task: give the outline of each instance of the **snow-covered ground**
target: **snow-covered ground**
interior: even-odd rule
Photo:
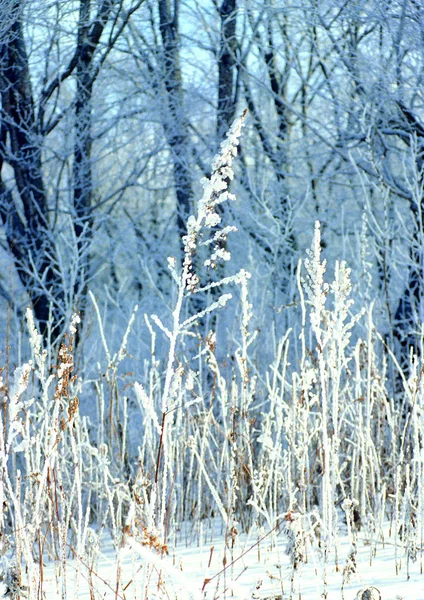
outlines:
[[[111,540],[102,542],[101,550],[79,561],[71,558],[66,564],[66,573],[64,578],[61,565],[48,564],[44,565],[43,586],[46,600],[64,597],[77,600],[108,598],[126,599],[161,598],[184,600],[205,598],[210,600],[221,598],[276,600],[292,598],[296,600],[317,600],[323,598],[324,587],[323,552],[316,544],[306,546],[305,562],[294,571],[286,551],[288,539],[284,533],[272,534],[258,542],[262,534],[236,537],[232,550],[224,536],[213,535],[209,529],[203,532],[201,544],[190,542],[189,535],[169,549],[169,553],[162,557],[154,550],[137,542],[133,536],[125,538],[121,549],[116,553]],[[423,549],[418,549],[415,562],[409,561],[409,575],[404,548],[395,548],[386,528],[384,542],[370,540],[364,532],[358,533],[354,568],[349,568],[350,578],[346,581],[347,557],[352,548],[346,536],[337,546],[338,568],[333,551],[327,570],[328,600],[354,600],[360,591],[374,585],[381,593],[382,600],[424,600]]]

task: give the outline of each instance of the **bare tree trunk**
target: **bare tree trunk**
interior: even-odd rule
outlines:
[[[77,44],[76,79],[75,116],[75,134],[73,172],[74,229],[77,246],[78,265],[77,274],[74,284],[74,299],[81,318],[84,317],[88,282],[90,274],[90,247],[94,224],[92,203],[93,199],[92,148],[92,105],[93,85],[98,74],[98,70],[93,63],[95,54],[103,31],[111,15],[116,0],[104,0],[100,6],[96,18],[92,22],[91,13],[91,0],[81,0],[80,5]]]
[[[76,278],[74,284],[74,296],[79,297],[78,310],[83,315],[85,311],[85,301],[90,264],[89,246],[91,241],[93,221],[91,212],[92,196],[91,133],[93,80],[90,71],[95,46],[87,43],[90,14],[90,0],[81,0],[78,33],[78,45],[80,49],[76,70],[76,82],[77,86],[75,106],[75,137],[73,170],[74,188],[73,192],[74,206],[74,230],[76,239],[79,262]]]
[[[394,319],[394,335],[399,341],[401,350],[400,355],[400,361],[403,367],[407,368],[409,361],[409,355],[411,346],[415,353],[419,354],[421,333],[419,327],[423,319],[422,311],[423,291],[422,264],[420,270],[420,263],[422,263],[422,253],[411,252],[412,265],[410,266],[407,286],[404,290],[398,304]]]
[[[223,0],[219,11],[221,23],[220,36],[220,47],[218,61],[218,99],[217,126],[218,140],[222,139],[230,127],[234,119],[236,103],[235,94],[235,77],[237,41],[236,34],[236,16],[237,0]]]
[[[168,103],[168,112],[164,119],[164,129],[172,155],[174,181],[176,190],[177,208],[177,223],[179,232],[182,237],[186,232],[186,221],[191,209],[192,185],[189,162],[188,133],[187,123],[184,113],[182,80],[179,59],[178,36],[178,20],[179,0],[175,1],[172,15],[170,0],[158,0],[161,40],[162,38],[162,52],[164,79]]]
[[[411,207],[414,217],[415,226],[412,231],[412,242],[409,251],[410,264],[407,284],[399,300],[393,322],[393,335],[400,343],[400,364],[407,370],[409,366],[411,346],[416,355],[421,354],[422,340],[422,325],[424,319],[424,224],[421,218],[424,208],[424,198],[420,198],[421,208],[417,207],[415,202],[411,201]],[[419,186],[422,190],[422,181]]]
[[[12,26],[8,41],[0,45],[0,83],[2,107],[1,114],[2,122],[0,157],[2,167],[6,156],[13,169],[17,188],[23,208],[23,219],[18,213],[11,193],[2,180],[0,190],[1,196],[0,215],[5,226],[8,244],[15,259],[19,276],[29,294],[35,315],[39,323],[42,334],[47,335],[49,322],[53,323],[50,334],[54,340],[60,334],[63,318],[63,289],[60,275],[55,267],[55,249],[50,230],[46,195],[43,181],[41,157],[41,148],[35,114],[27,56],[20,17],[17,16]]]

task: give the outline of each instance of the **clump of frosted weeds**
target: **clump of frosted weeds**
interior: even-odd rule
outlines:
[[[309,314],[310,326],[315,342],[313,350],[318,419],[318,443],[321,451],[322,469],[319,504],[322,517],[321,541],[323,552],[323,562],[324,598],[327,593],[327,569],[330,553],[334,552],[336,560],[338,555],[338,541],[339,517],[336,508],[339,494],[338,489],[340,480],[342,435],[351,436],[351,427],[345,420],[344,405],[347,392],[346,387],[349,381],[349,363],[353,356],[347,351],[350,341],[352,328],[363,313],[350,317],[350,310],[354,302],[350,297],[352,286],[350,279],[350,270],[343,261],[335,263],[334,282],[330,285],[324,281],[327,264],[321,257],[321,247],[320,224],[316,222],[313,244],[305,261],[306,276],[303,281],[303,289],[310,307]]]
[[[290,510],[284,517],[284,525],[283,530],[287,538],[286,553],[290,558],[293,568],[298,569],[305,559],[305,543],[302,522],[302,518],[300,514]]]
[[[9,562],[6,557],[2,557],[1,562],[0,583],[1,581],[3,589],[2,592],[2,597],[13,600],[28,596],[27,592],[28,588],[20,583],[20,574],[15,564]]]
[[[89,468],[86,462],[87,432],[79,419],[77,398],[74,394],[74,373],[73,342],[79,317],[74,314],[68,334],[64,338],[52,365],[49,356],[49,349],[44,347],[42,337],[37,330],[32,312],[28,310],[26,314],[31,351],[31,360],[15,369],[10,385],[0,381],[0,400],[5,407],[0,423],[0,505],[4,508],[0,518],[0,540],[2,553],[13,548],[13,566],[4,569],[2,580],[9,598],[26,596],[30,598],[41,595],[42,579],[40,552],[64,566],[66,562],[67,540],[76,537],[78,550],[83,547],[85,535],[83,504],[82,476]],[[65,586],[64,574],[59,585]],[[90,472],[90,491],[93,485]]]
[[[178,406],[182,406],[182,398],[189,392],[193,396],[193,375],[188,368],[181,365],[177,356],[182,347],[182,342],[187,335],[193,335],[190,329],[201,321],[207,315],[225,307],[232,297],[231,293],[221,293],[213,294],[212,300],[205,300],[201,303],[192,302],[194,295],[202,294],[206,297],[207,292],[215,291],[229,284],[243,285],[249,275],[243,270],[236,274],[213,281],[209,275],[211,270],[217,269],[219,265],[232,258],[226,244],[228,234],[237,228],[230,226],[220,228],[221,220],[219,206],[226,201],[236,199],[228,190],[229,181],[234,177],[233,162],[236,155],[240,137],[247,113],[246,111],[235,121],[221,147],[221,151],[213,162],[212,176],[202,180],[203,194],[198,203],[196,214],[189,217],[187,221],[187,233],[183,238],[183,260],[181,269],[178,268],[178,261],[171,256],[168,260],[168,266],[177,288],[177,297],[172,313],[172,323],[170,327],[166,326],[156,314],[151,316],[152,321],[165,335],[169,344],[167,361],[160,401],[161,415],[152,416],[153,404],[140,385],[136,389],[139,405],[144,407],[148,420],[159,436],[156,460],[153,491],[150,500],[150,511],[157,516],[156,527],[159,534],[164,536],[165,528],[165,519],[169,519],[167,488],[170,478],[175,476],[174,451],[176,441],[174,427],[178,412]],[[208,257],[202,262],[197,255],[202,247],[206,250]],[[200,271],[207,269],[206,282],[201,283]],[[184,306],[188,309],[188,315],[184,320],[183,313]],[[211,346],[212,332],[207,338]],[[246,328],[248,320],[246,316]]]

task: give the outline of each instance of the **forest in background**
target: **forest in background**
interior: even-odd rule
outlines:
[[[303,0],[282,2],[149,0],[0,0],[0,253],[1,464],[0,505],[5,506],[0,523],[2,551],[13,556],[17,594],[24,584],[36,598],[42,587],[42,555],[65,565],[68,556],[94,556],[94,539],[107,529],[118,548],[128,534],[161,554],[186,521],[200,532],[204,520],[220,518],[230,541],[254,526],[289,532],[294,572],[305,558],[307,545],[320,542],[325,595],[326,570],[335,553],[340,527],[348,527],[354,557],[357,533],[364,527],[377,539],[385,521],[394,522],[395,543],[408,560],[422,560],[424,533],[424,411],[422,392],[424,115],[423,110],[424,6],[418,1]]]
[[[1,190],[2,250],[1,292],[3,305],[2,330],[17,330],[29,301],[43,334],[54,342],[66,328],[72,312],[86,313],[88,289],[98,296],[111,324],[120,329],[136,302],[144,313],[157,306],[166,312],[172,286],[167,264],[168,254],[180,257],[186,219],[194,212],[202,177],[210,175],[210,163],[234,119],[246,108],[250,109],[233,187],[238,201],[225,208],[225,221],[240,231],[233,242],[235,259],[253,274],[251,288],[259,326],[274,324],[280,336],[293,316],[288,308],[296,298],[295,271],[310,242],[315,219],[320,221],[327,256],[354,262],[355,294],[366,303],[373,301],[381,332],[404,347],[419,346],[422,287],[422,139],[423,7],[417,2],[266,2],[111,1],[49,2],[3,0],[1,6]]]

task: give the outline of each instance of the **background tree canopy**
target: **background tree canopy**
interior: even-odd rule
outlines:
[[[424,9],[420,2],[383,0],[272,2],[253,1],[85,0],[61,2],[2,0],[0,63],[1,119],[0,141],[2,249],[0,280],[3,306],[9,305],[18,317],[30,301],[44,337],[58,340],[73,310],[84,316],[88,289],[101,299],[112,323],[118,324],[137,301],[148,311],[159,304],[165,311],[171,283],[167,265],[168,254],[179,255],[187,216],[192,213],[200,177],[209,174],[209,163],[235,116],[247,106],[249,113],[236,180],[237,203],[225,208],[225,219],[241,231],[232,248],[236,260],[252,272],[251,291],[259,329],[282,331],[296,317],[289,307],[296,301],[295,267],[309,242],[315,219],[321,220],[326,254],[355,261],[354,283],[357,296],[375,303],[374,314],[387,338],[397,340],[404,357],[410,344],[420,346],[422,311],[424,114],[422,103]]]

